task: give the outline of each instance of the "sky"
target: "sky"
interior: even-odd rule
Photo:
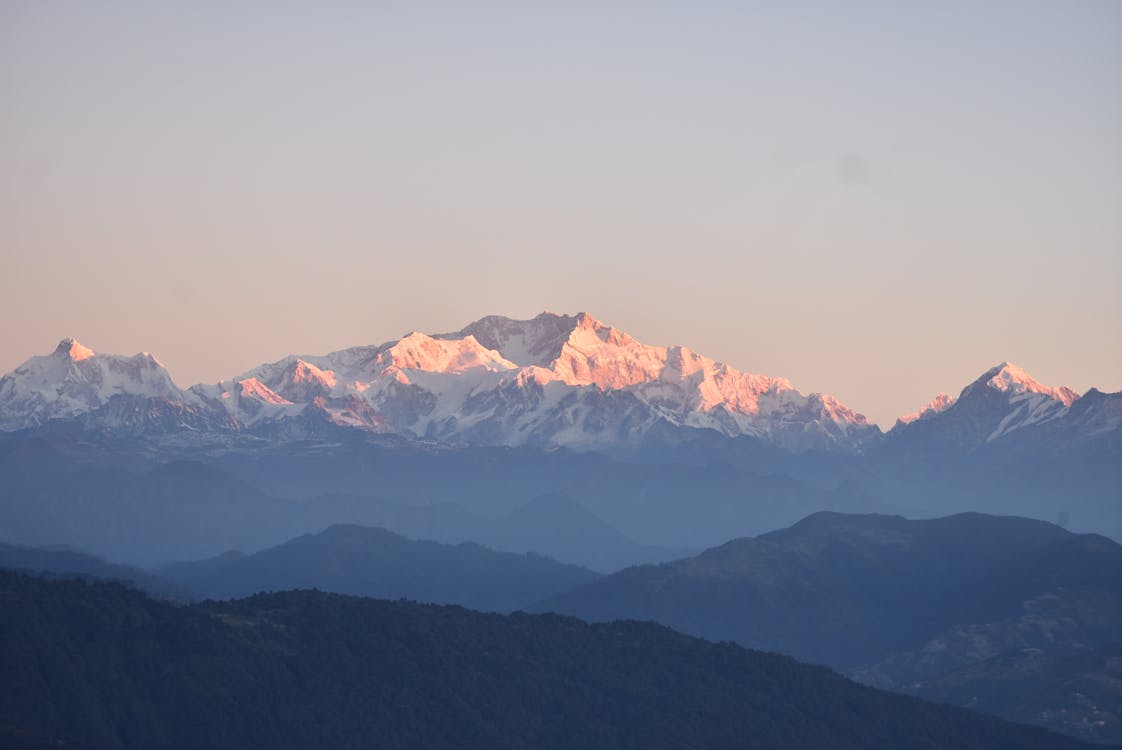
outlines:
[[[942,391],[954,393],[996,363],[1013,360],[1046,385],[1122,390],[1122,3],[1109,1],[564,3],[296,2],[6,2],[0,3],[0,373],[72,336],[100,352],[156,354],[181,386],[229,378],[265,361],[390,340],[412,331],[451,332],[482,316],[586,311],[649,344],[681,344],[746,371],[786,377],[802,390],[828,392],[885,427]]]

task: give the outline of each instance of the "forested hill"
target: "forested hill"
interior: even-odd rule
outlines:
[[[257,592],[307,588],[353,595],[457,604],[479,610],[507,612],[527,606],[546,597],[590,582],[599,577],[589,570],[535,555],[495,551],[474,543],[448,544],[408,539],[383,529],[337,524],[317,534],[307,534],[249,556],[229,554],[207,560],[174,565],[161,569],[163,575],[202,598],[244,597]]]
[[[630,622],[590,625],[560,615],[487,615],[454,607],[357,598],[306,591],[271,594],[227,602],[178,607],[117,584],[47,579],[0,571],[0,744],[14,747],[133,748],[686,748],[978,748],[1089,748],[1068,738],[954,708],[856,685],[823,668],[804,666],[788,658],[700,641],[656,625]]]

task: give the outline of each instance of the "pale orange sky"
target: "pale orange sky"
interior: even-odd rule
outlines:
[[[314,353],[395,338],[411,330],[452,331],[483,315],[587,311],[651,344],[682,344],[747,371],[787,377],[802,390],[827,391],[886,427],[942,390],[954,393],[994,363],[1013,360],[1045,384],[1122,389],[1122,5],[1115,3],[941,3],[920,9],[880,3],[674,8],[617,4],[568,11],[513,3],[439,9],[368,3],[278,4],[56,4],[11,1],[0,5],[0,372],[72,335],[97,350],[121,353],[151,350],[183,385],[226,378],[289,353]]]

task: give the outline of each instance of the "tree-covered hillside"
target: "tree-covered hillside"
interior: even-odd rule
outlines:
[[[593,626],[562,616],[481,614],[455,607],[364,599],[306,591],[261,595],[237,601],[178,607],[117,584],[45,579],[3,571],[0,578],[0,737],[11,747],[182,748],[725,748],[1076,748],[1077,741],[966,711],[859,686],[825,669],[800,665],[789,658],[696,640],[655,625],[626,622]]]

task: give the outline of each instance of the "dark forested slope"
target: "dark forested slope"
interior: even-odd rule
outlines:
[[[488,615],[452,607],[363,599],[312,592],[288,592],[229,602],[177,607],[116,584],[42,579],[0,572],[0,740],[10,745],[115,748],[358,748],[831,748],[1076,748],[1077,741],[965,711],[859,686],[824,669],[801,665],[788,658],[699,641],[658,626],[635,623],[590,625],[563,616]]]
[[[1015,655],[1028,649],[1065,664],[1068,657],[1122,642],[1122,547],[1102,536],[1073,534],[1053,524],[1021,518],[968,514],[918,521],[890,516],[819,513],[781,531],[732,541],[689,559],[628,569],[551,599],[535,609],[575,615],[594,621],[621,619],[653,620],[693,635],[789,654],[801,660],[829,665],[871,684],[946,700],[1097,739],[1122,740],[1122,686],[1106,668],[1082,676],[1099,687],[1084,692],[1078,707],[1069,699],[1040,708],[1042,676]],[[1063,695],[1057,682],[1047,688],[1052,697]]]

